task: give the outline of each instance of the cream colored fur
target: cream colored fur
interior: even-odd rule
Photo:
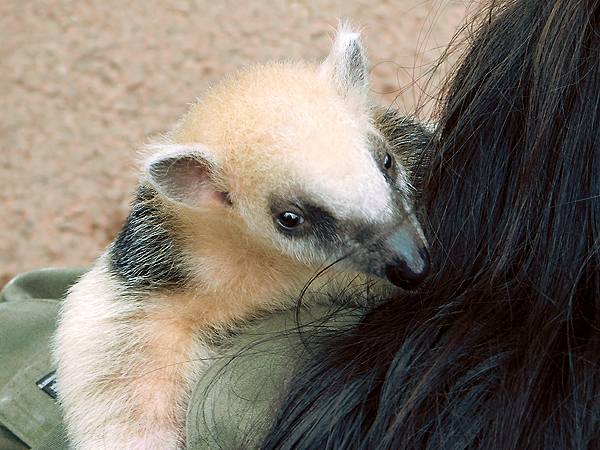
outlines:
[[[401,223],[422,246],[422,234],[406,200],[396,201],[399,192],[409,192],[406,173],[400,166],[391,186],[382,173],[380,155],[373,152],[373,143],[384,140],[373,121],[373,104],[367,99],[368,84],[365,65],[358,34],[342,25],[328,59],[322,65],[275,63],[248,68],[216,85],[185,116],[171,134],[145,147],[141,160],[141,185],[160,193],[150,204],[165,214],[165,226],[182,252],[186,277],[177,286],[147,286],[124,278],[111,259],[123,245],[116,242],[72,289],[64,303],[55,342],[55,357],[58,367],[58,390],[72,446],[77,449],[170,450],[183,448],[186,406],[192,386],[220,351],[211,343],[223,332],[261,313],[291,306],[301,290],[318,269],[345,255],[328,253],[308,231],[306,237],[290,237],[277,228],[275,213],[268,208],[274,197],[296,202],[298,193],[331,212],[340,223],[362,223],[387,229],[394,226],[400,202],[406,217]],[[168,257],[156,252],[157,263],[169,262]],[[346,268],[352,272],[366,271],[353,268],[351,255]],[[148,245],[154,245],[152,232],[138,239],[148,239]],[[317,280],[324,287],[335,275]],[[344,249],[351,252],[360,247],[358,242]]]

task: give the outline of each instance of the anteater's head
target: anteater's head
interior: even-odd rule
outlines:
[[[398,160],[377,123],[378,109],[368,99],[369,86],[365,58],[358,33],[343,27],[336,36],[330,56],[320,65],[277,63],[246,69],[211,89],[182,120],[165,142],[150,145],[144,163],[146,181],[169,201],[181,206],[242,223],[240,239],[252,238],[261,248],[284,254],[304,265],[318,267],[338,260],[347,269],[386,278],[397,286],[412,289],[423,280],[429,269],[427,245],[412,208],[407,172]]]

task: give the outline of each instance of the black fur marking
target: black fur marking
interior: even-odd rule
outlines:
[[[320,244],[325,245],[338,241],[338,220],[326,209],[316,205],[309,201],[297,199],[292,200],[273,197],[270,202],[271,206],[271,212],[275,220],[283,211],[291,211],[305,218],[305,223],[300,227],[292,229],[283,228],[276,225],[277,230],[283,234],[291,238],[307,238],[312,237],[317,239]]]
[[[157,192],[151,188],[140,185],[132,210],[123,227],[109,251],[110,260],[109,267],[112,274],[120,279],[128,288],[146,290],[166,287],[183,286],[187,278],[183,248],[175,237],[173,232],[174,218],[159,205],[157,198]]]
[[[271,209],[276,227],[280,233],[291,239],[297,239],[309,241],[312,245],[321,250],[330,258],[342,261],[347,260],[353,269],[367,272],[382,278],[386,278],[386,265],[396,265],[399,256],[398,249],[394,248],[388,239],[399,227],[405,227],[408,215],[404,216],[400,210],[396,222],[379,225],[358,220],[343,220],[335,218],[332,213],[325,208],[308,201],[305,194],[292,200],[277,197],[271,200]],[[277,219],[281,212],[290,210],[303,216],[306,221],[302,226],[291,229],[278,226]],[[414,240],[421,239],[415,235]]]
[[[398,158],[390,147],[389,141],[388,141],[386,136],[383,140],[380,136],[373,135],[369,137],[369,143],[373,156],[377,162],[379,168],[387,182],[390,185],[395,189],[396,187],[396,182],[398,178],[398,163],[396,160]]]
[[[391,110],[380,110],[376,118],[376,122],[377,128],[381,131],[389,146],[390,153],[395,157],[399,164],[405,167],[411,175],[411,183],[416,186],[421,185],[420,181],[427,166],[425,162],[427,159],[426,150],[432,147],[430,145],[434,134],[425,127],[409,118],[400,115],[396,112]]]

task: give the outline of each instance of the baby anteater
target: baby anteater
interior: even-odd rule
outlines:
[[[71,290],[64,303],[55,344],[59,397],[63,408],[71,444],[75,449],[170,450],[183,448],[185,412],[190,390],[217,353],[214,336],[259,314],[292,306],[300,291],[319,269],[337,261],[330,270],[387,279],[396,286],[412,289],[424,279],[430,267],[425,239],[413,212],[407,172],[396,155],[380,123],[390,117],[368,99],[369,81],[359,33],[344,24],[336,35],[330,55],[322,64],[273,63],[248,68],[213,87],[190,111],[169,135],[143,148],[141,162],[142,176],[133,208],[118,237],[93,268]],[[409,141],[426,134],[418,125],[410,124]]]

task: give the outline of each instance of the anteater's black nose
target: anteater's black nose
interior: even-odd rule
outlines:
[[[393,284],[406,290],[415,290],[421,282],[425,279],[430,269],[430,260],[428,251],[425,247],[421,247],[416,252],[412,252],[410,256],[398,259],[392,264],[386,266],[385,272],[388,279]]]

